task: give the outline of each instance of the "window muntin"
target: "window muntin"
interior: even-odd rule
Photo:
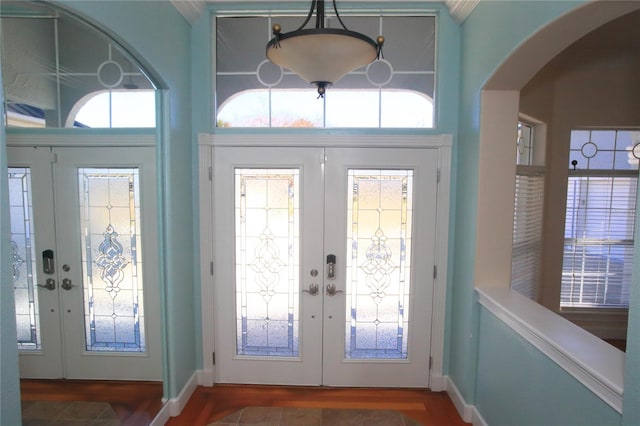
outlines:
[[[316,90],[292,72],[274,65],[265,59],[265,46],[271,36],[271,24],[277,22],[286,30],[298,28],[302,19],[297,16],[255,16],[251,17],[215,17],[216,33],[216,124],[220,127],[288,127],[293,123],[299,127],[391,127],[432,128],[434,119],[435,69],[435,16],[347,16],[342,18],[349,29],[367,34],[383,34],[386,40],[382,59],[349,74],[330,87],[324,99],[317,99]],[[254,93],[255,99],[249,107],[254,115],[238,121],[228,109],[233,97],[242,93]],[[410,111],[419,117],[410,121],[404,113],[417,98],[418,109]],[[348,105],[347,114],[336,112],[340,105]],[[336,18],[329,17],[327,26],[331,28],[331,20]]]
[[[568,184],[561,294],[561,308],[602,307],[628,308],[634,243],[638,159],[640,152],[640,132],[616,130],[577,130],[571,132],[570,157],[570,167]]]
[[[3,1],[0,5],[2,56],[2,67],[5,101],[6,127],[87,127],[76,121],[73,115],[78,109],[76,104],[89,94],[102,91],[155,90],[154,85],[132,57],[103,34],[83,23],[47,5],[28,2]],[[155,102],[138,108],[150,108],[155,113]],[[155,127],[154,123],[144,127]]]

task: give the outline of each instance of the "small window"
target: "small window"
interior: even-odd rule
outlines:
[[[571,132],[570,161],[567,198],[561,298],[561,308],[628,308],[633,264],[634,234],[636,211],[636,197],[638,174],[638,159],[640,155],[640,132],[617,130],[575,130]]]
[[[214,18],[217,37],[215,45],[216,68],[215,81],[216,114],[215,121],[217,127],[310,127],[355,128],[434,128],[434,120],[436,20],[435,16],[344,16],[340,14],[347,28],[375,37],[381,34],[385,37],[382,58],[345,76],[328,89],[324,98],[319,99],[315,88],[290,71],[273,64],[265,58],[265,47],[270,38],[272,23],[279,23],[285,32],[299,28],[304,18],[299,16],[254,16]],[[327,28],[336,25],[335,16],[327,16]]]

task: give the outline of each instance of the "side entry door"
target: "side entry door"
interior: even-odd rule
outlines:
[[[109,148],[105,147],[78,147],[14,146],[8,148],[13,269],[21,376],[27,378],[49,378],[135,380],[161,380],[160,311],[156,217],[155,155],[152,147]]]

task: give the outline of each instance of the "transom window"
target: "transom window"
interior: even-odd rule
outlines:
[[[640,156],[640,132],[621,130],[575,130],[571,132],[569,173],[567,199],[561,297],[561,307],[601,307],[628,308],[633,260],[638,164]]]
[[[155,127],[155,87],[147,75],[129,54],[105,35],[61,11],[40,2],[2,1],[0,5],[0,39],[2,55],[2,77],[5,100],[6,127],[64,127],[75,128],[98,127]],[[99,103],[103,106],[98,109],[89,108]],[[122,120],[123,115],[128,115],[128,119]]]
[[[315,88],[290,71],[273,64],[265,58],[265,47],[271,37],[271,26],[278,22],[285,32],[298,28],[302,21],[300,16],[216,17],[215,22],[217,37],[215,46],[216,68],[215,83],[216,113],[216,127],[303,127],[434,128],[435,58],[435,37],[436,21],[434,16],[344,16],[340,14],[347,28],[375,37],[381,33],[385,38],[382,58],[345,76],[328,89],[324,98],[319,99]],[[328,16],[326,26],[330,28],[335,17]]]

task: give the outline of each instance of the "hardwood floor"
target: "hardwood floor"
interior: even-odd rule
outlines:
[[[270,407],[340,408],[359,409],[396,410],[424,425],[450,426],[465,425],[447,394],[413,389],[367,389],[345,388],[225,385],[220,384],[213,387],[198,387],[183,410],[180,416],[170,419],[166,426],[203,426],[225,417],[245,407],[253,406]]]
[[[162,407],[163,388],[160,382],[93,381],[71,380],[21,380],[21,400],[26,401],[81,401],[108,402],[119,417],[121,426],[148,426]]]
[[[261,386],[219,384],[212,387],[197,387],[180,416],[170,419],[166,426],[204,426],[210,424],[246,407],[284,407],[395,410],[424,425],[450,426],[467,425],[461,419],[447,394],[415,389],[370,389],[348,388]],[[155,382],[84,381],[75,380],[21,380],[22,401],[85,401],[108,402],[119,417],[121,426],[148,426],[162,407],[162,384]]]

